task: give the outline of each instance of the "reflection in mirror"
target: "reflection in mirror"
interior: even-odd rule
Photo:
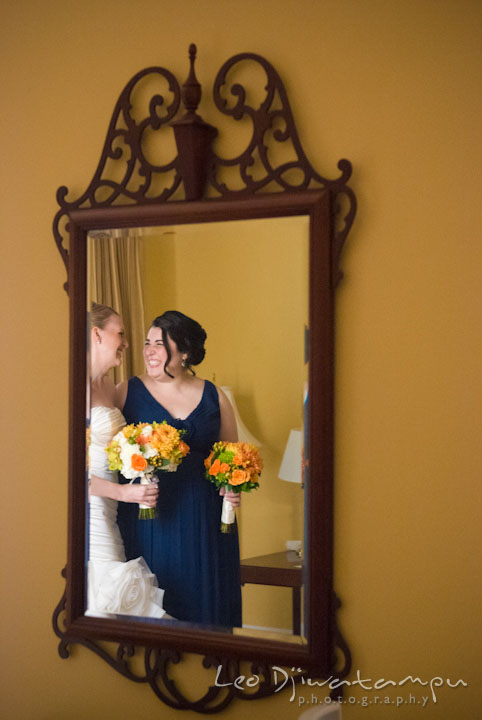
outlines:
[[[242,589],[242,626],[228,629],[236,634],[265,637],[303,644],[306,633],[303,614],[304,491],[302,470],[308,376],[307,360],[309,216],[295,216],[166,226],[89,231],[88,240],[87,308],[94,302],[112,306],[123,320],[128,346],[122,363],[111,372],[113,384],[144,373],[143,344],[153,318],[173,308],[198,321],[207,332],[206,357],[200,366],[195,367],[196,375],[224,389],[234,409],[240,440],[257,443],[264,466],[258,491],[243,493],[241,507],[237,509]],[[160,589],[167,587],[169,579],[158,577]],[[88,403],[88,422],[92,422],[92,409]]]

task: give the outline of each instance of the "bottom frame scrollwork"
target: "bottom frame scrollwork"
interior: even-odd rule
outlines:
[[[94,652],[120,674],[134,682],[148,684],[159,699],[165,704],[175,709],[190,710],[203,714],[213,714],[222,711],[235,699],[254,700],[269,697],[286,688],[291,689],[293,699],[296,687],[306,685],[322,685],[312,675],[300,668],[291,668],[291,672],[269,664],[254,662],[250,663],[251,685],[241,685],[240,678],[247,678],[246,671],[241,669],[242,660],[213,656],[205,656],[201,664],[208,670],[216,667],[216,680],[198,700],[187,699],[170,674],[172,667],[183,661],[183,654],[177,650],[140,647],[129,644],[118,644],[116,652],[111,652],[97,641],[70,635],[60,627],[66,604],[66,595],[65,591],[52,616],[53,630],[60,640],[58,650],[60,657],[66,659],[70,657],[69,645],[81,645]],[[350,673],[352,663],[350,650],[338,627],[336,627],[335,650],[331,674],[324,685],[335,679],[337,684]],[[144,673],[135,672],[132,666],[143,650]],[[343,687],[338,687],[329,693],[333,700],[343,694]],[[335,595],[335,607],[337,611],[341,606],[339,598]],[[61,575],[67,575],[64,568]]]

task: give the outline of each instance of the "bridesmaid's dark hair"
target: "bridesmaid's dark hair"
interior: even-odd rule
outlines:
[[[193,375],[195,374],[191,366],[200,364],[205,356],[205,350],[204,345],[207,335],[205,331],[199,323],[178,311],[170,310],[155,318],[150,326],[162,329],[162,336],[167,355],[167,360],[165,364],[164,372],[171,377],[174,377],[168,372],[167,368],[171,359],[171,355],[168,344],[167,335],[175,342],[179,351],[187,354],[186,363],[187,368]]]

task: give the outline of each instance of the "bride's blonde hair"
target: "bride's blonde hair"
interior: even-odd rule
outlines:
[[[108,306],[94,302],[92,302],[90,314],[90,328],[99,327],[97,328],[103,329],[109,318],[113,315],[118,316],[118,313],[112,308]]]

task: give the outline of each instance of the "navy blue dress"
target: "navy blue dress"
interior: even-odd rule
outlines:
[[[205,478],[204,460],[210,453],[213,443],[219,439],[220,417],[218,394],[215,386],[206,380],[200,403],[185,420],[175,419],[150,393],[138,376],[128,381],[128,391],[123,413],[127,423],[165,421],[178,429],[186,429],[183,439],[190,447],[190,452],[183,460],[176,472],[159,472],[159,494],[156,519],[150,520],[137,520],[138,505],[130,503],[118,503],[118,522],[125,545],[127,560],[143,556],[165,592],[163,605],[166,611],[178,620],[220,626],[241,626],[241,595],[238,533],[224,534],[220,532],[222,499],[216,486]]]

